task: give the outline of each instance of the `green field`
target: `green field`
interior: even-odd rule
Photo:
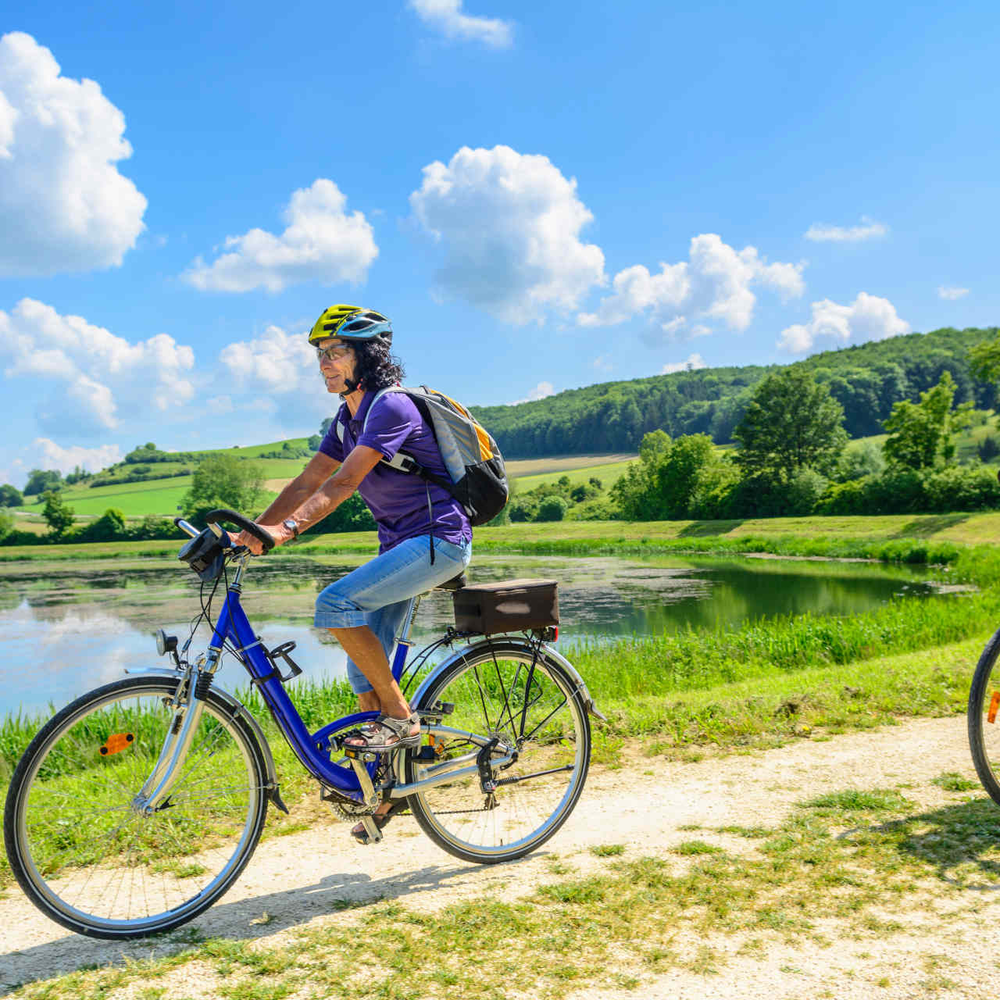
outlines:
[[[128,518],[140,518],[147,515],[176,516],[185,494],[191,486],[192,475],[113,484],[91,488],[84,484],[65,487],[62,492],[63,499],[82,518],[99,517],[109,508],[118,508]],[[606,489],[624,473],[629,456],[616,454],[559,457],[509,462],[507,466],[509,476],[523,491],[566,474],[574,485],[596,475],[602,478]],[[259,453],[280,450],[283,443],[279,441],[246,448],[230,449],[225,452],[253,460],[262,470],[265,490],[262,507],[270,503],[281,487],[300,472],[308,461],[303,457],[287,459],[258,458]],[[16,509],[33,514],[40,514],[42,505],[30,496],[29,502]],[[296,438],[289,441],[293,447],[305,446],[307,438]],[[182,467],[176,463],[161,463],[164,471]]]

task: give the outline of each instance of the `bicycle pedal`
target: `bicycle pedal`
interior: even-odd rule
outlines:
[[[374,762],[381,754],[362,748],[346,745],[342,748],[345,757],[354,760],[359,760],[365,762]]]
[[[369,844],[382,842],[383,837],[382,832],[372,815],[363,815],[360,821],[366,832]]]

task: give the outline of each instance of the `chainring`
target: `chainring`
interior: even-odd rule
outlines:
[[[370,807],[350,800],[329,798],[327,801],[335,817],[342,822],[350,822],[361,817],[374,813],[376,807]]]

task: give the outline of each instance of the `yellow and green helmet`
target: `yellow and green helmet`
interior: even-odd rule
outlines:
[[[327,308],[316,321],[309,335],[309,344],[314,345],[325,339],[334,337],[346,340],[369,340],[380,339],[388,348],[392,341],[392,328],[388,318],[377,312],[348,304],[337,304]]]

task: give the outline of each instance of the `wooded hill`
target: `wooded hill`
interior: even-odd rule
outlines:
[[[715,368],[681,372],[628,381],[602,383],[513,406],[471,407],[472,411],[496,439],[506,458],[525,458],[556,454],[635,451],[643,434],[661,428],[673,437],[706,432],[719,444],[728,443],[757,382],[779,365]],[[916,333],[825,352],[794,363],[812,372],[818,381],[825,382],[844,409],[846,430],[852,438],[881,433],[881,424],[898,400],[918,401],[920,393],[935,385],[944,371],[949,371],[957,386],[955,405],[971,400],[979,410],[996,406],[997,386],[977,380],[969,371],[968,352],[973,345],[998,336],[999,328],[957,330],[948,327],[925,334]]]

